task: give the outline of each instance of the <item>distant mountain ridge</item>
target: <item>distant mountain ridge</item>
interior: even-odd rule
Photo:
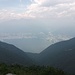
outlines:
[[[0,63],[13,64],[17,64],[26,65],[30,65],[32,60],[32,59],[29,58],[26,53],[21,50],[15,46],[10,44],[5,43],[0,41]]]

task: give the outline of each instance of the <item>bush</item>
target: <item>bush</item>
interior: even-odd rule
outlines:
[[[0,75],[7,75],[5,74],[10,73],[18,75],[66,75],[64,72],[64,71],[56,69],[52,67],[46,66],[48,67],[44,66],[34,66],[36,65],[32,66],[27,67],[26,65],[26,67],[19,65],[15,64],[17,65],[12,65],[0,64]]]

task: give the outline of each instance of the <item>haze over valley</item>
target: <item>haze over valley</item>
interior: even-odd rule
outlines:
[[[13,34],[15,33],[10,34],[8,33],[4,33],[0,34],[0,40],[8,43],[13,44],[19,48],[26,52],[38,53],[42,51],[50,45],[57,42],[70,39],[72,37],[61,35],[53,35],[53,34],[49,32],[50,33],[45,33],[41,32],[36,34],[28,33],[19,33]]]

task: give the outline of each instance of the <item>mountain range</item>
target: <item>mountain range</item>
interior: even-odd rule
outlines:
[[[75,73],[74,69],[75,71],[75,63],[74,65],[75,61],[75,38],[65,41],[59,42],[50,46],[43,51],[39,54],[40,58],[40,62],[41,60],[40,64],[44,65],[48,65],[53,66],[57,68],[60,68],[66,71],[66,72]]]
[[[40,53],[34,53],[24,52],[18,48],[13,45],[2,42],[0,42],[0,61],[1,63],[14,64],[33,65],[33,64],[35,65],[39,65],[52,66],[56,68],[59,68],[65,71],[66,72],[73,74],[75,74],[75,70],[74,72],[75,68],[75,38],[73,38],[71,39],[66,41],[62,41],[51,45]]]

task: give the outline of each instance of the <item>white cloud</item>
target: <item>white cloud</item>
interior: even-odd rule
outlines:
[[[22,12],[17,12],[20,11],[20,9],[17,10],[19,11],[15,10],[13,12],[11,8],[11,10],[5,10],[1,9],[0,12],[0,18],[1,20],[6,19],[14,19],[29,18],[51,18],[49,19],[55,18],[53,19],[59,18],[57,19],[61,18],[59,19],[66,18],[75,18],[75,0],[61,0],[63,1],[59,0],[31,0],[32,3],[26,7],[22,7]]]
[[[70,17],[74,17],[71,15],[75,15],[74,12],[75,14],[75,2],[71,2],[71,3],[67,1],[62,1],[65,3],[60,3],[53,6],[47,6],[49,7],[44,6],[40,6],[41,3],[41,5],[47,0],[41,1],[43,0],[35,0],[36,3],[32,3],[29,7],[28,5],[27,12],[28,13],[36,17],[40,17],[49,18],[57,18]],[[69,1],[70,1],[71,0],[69,0]],[[68,2],[68,3],[67,4],[67,2]]]
[[[51,6],[59,4],[68,3],[70,3],[75,2],[75,0],[33,0],[34,3],[44,6]]]
[[[13,10],[7,10],[3,9],[1,10],[0,11],[0,20],[5,20],[16,19],[29,18],[33,18],[35,17],[29,14],[23,13],[19,13]]]

